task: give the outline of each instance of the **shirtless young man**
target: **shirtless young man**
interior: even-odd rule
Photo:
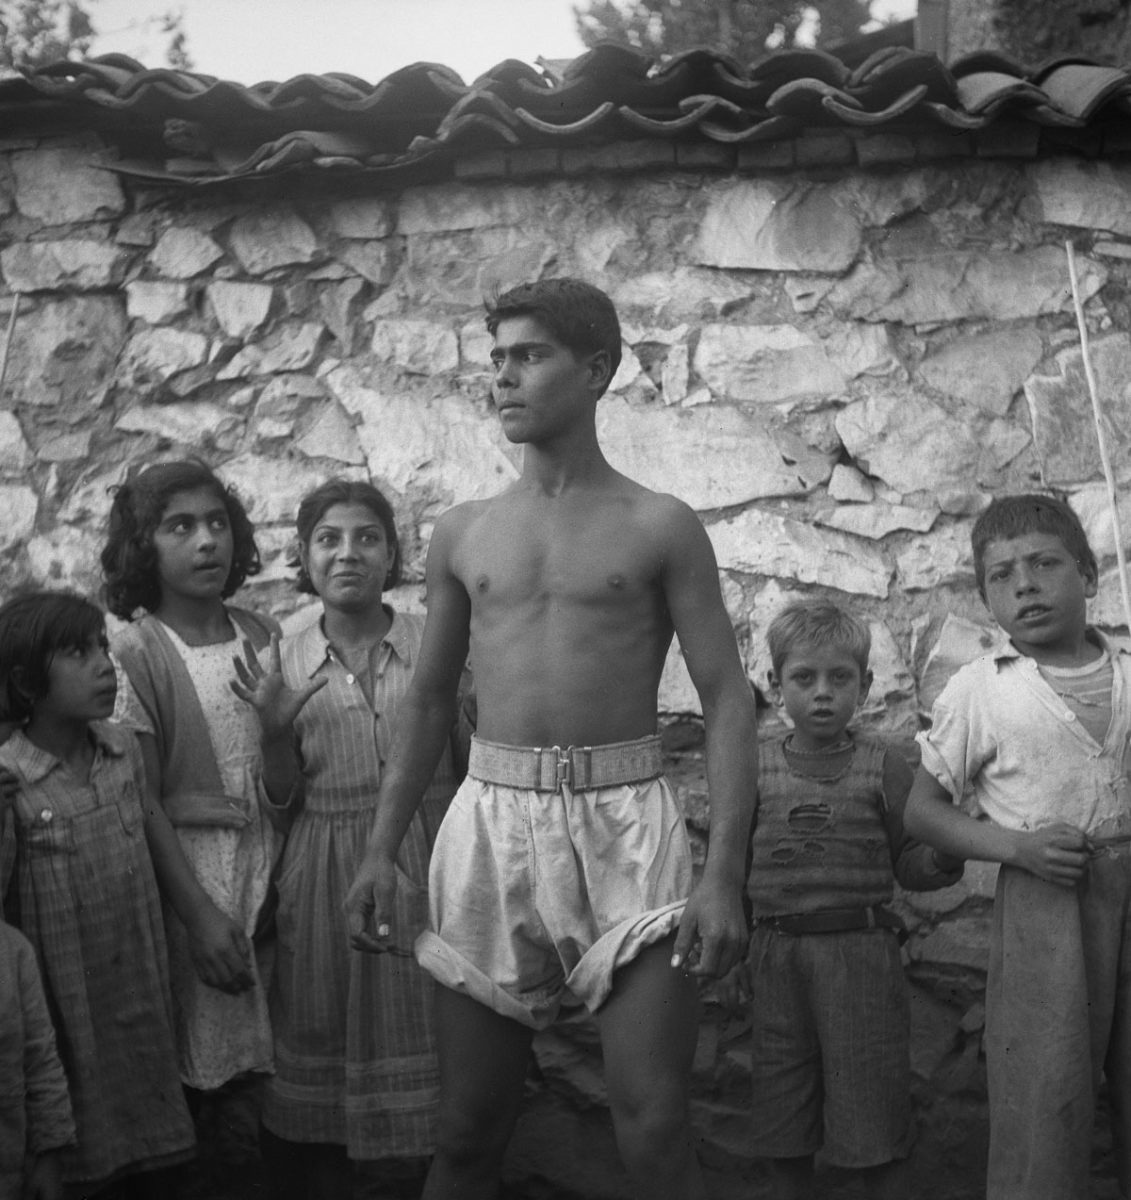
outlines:
[[[497,1194],[503,1156],[518,1114],[533,1032],[551,1023],[566,987],[592,1010],[601,1036],[617,1143],[638,1195],[649,1200],[688,1200],[705,1194],[688,1133],[688,1086],[697,1030],[696,976],[721,976],[742,957],[747,936],[741,904],[745,849],[755,798],[755,712],[720,592],[713,549],[693,510],[671,496],[654,493],[612,469],[598,445],[594,412],[619,363],[621,340],[615,309],[605,293],[577,280],[558,279],[512,288],[489,307],[495,401],[506,438],[525,447],[521,479],[490,500],[465,503],[446,513],[435,527],[427,562],[428,614],[424,640],[382,787],[367,852],[347,901],[355,947],[379,952],[395,947],[397,930],[390,927],[397,849],[453,724],[460,672],[470,654],[479,715],[468,775],[439,831],[430,878],[431,930],[416,943],[419,960],[436,978],[440,1092],[438,1147],[424,1197],[489,1198]],[[704,711],[712,822],[707,866],[693,892],[686,829],[659,767],[657,688],[673,633],[677,635]]]

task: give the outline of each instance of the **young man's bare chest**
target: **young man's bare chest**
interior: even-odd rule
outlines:
[[[501,507],[473,524],[461,542],[455,566],[471,601],[473,618],[490,620],[492,615],[509,612],[512,616],[583,610],[593,615],[662,607],[659,555],[624,511],[579,510],[557,513]]]

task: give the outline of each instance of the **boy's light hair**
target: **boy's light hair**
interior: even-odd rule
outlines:
[[[1082,573],[1098,580],[1098,564],[1078,516],[1067,503],[1052,496],[1030,493],[1005,496],[995,499],[976,521],[971,533],[971,541],[977,585],[981,596],[985,601],[985,552],[989,544],[1037,533],[1049,534],[1060,539]]]
[[[800,646],[819,646],[832,645],[846,650],[858,663],[862,675],[867,671],[872,637],[867,625],[847,611],[828,601],[798,601],[788,605],[777,614],[769,626],[767,638],[774,673],[779,676],[783,665],[790,651]]]

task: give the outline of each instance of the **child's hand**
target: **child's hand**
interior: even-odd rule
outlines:
[[[229,683],[233,692],[257,711],[266,741],[288,736],[295,719],[310,697],[326,685],[329,677],[322,675],[296,690],[288,687],[283,679],[278,636],[273,634],[270,640],[267,669],[263,668],[252,645],[245,640],[243,644],[244,658],[232,657],[237,679]]]
[[[61,1200],[63,1193],[62,1177],[57,1155],[49,1151],[32,1159],[26,1172],[21,1193],[21,1200]]]
[[[189,951],[199,978],[207,985],[230,994],[242,993],[253,987],[255,982],[252,970],[252,951],[250,940],[239,926],[210,903],[189,928]]]
[[[753,993],[748,962],[744,961],[738,964],[717,981],[716,994],[721,1005],[732,1015],[742,1015],[753,998]]]
[[[1030,831],[1018,832],[1014,864],[1049,882],[1068,887],[1075,886],[1082,878],[1089,859],[1089,847],[1084,832],[1063,822]]]

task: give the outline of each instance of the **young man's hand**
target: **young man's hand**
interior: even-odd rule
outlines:
[[[397,883],[395,862],[367,854],[343,903],[349,924],[351,944],[355,949],[372,953],[385,953],[391,949],[392,919]]]
[[[1075,886],[1083,876],[1089,859],[1089,848],[1086,836],[1077,828],[1065,823],[1058,823],[1030,831],[1017,832],[1013,863],[1046,881],[1066,887]]]
[[[686,970],[690,975],[717,978],[726,974],[743,959],[748,945],[748,934],[739,888],[722,886],[705,876],[689,897],[681,922],[673,950],[672,967]]]

